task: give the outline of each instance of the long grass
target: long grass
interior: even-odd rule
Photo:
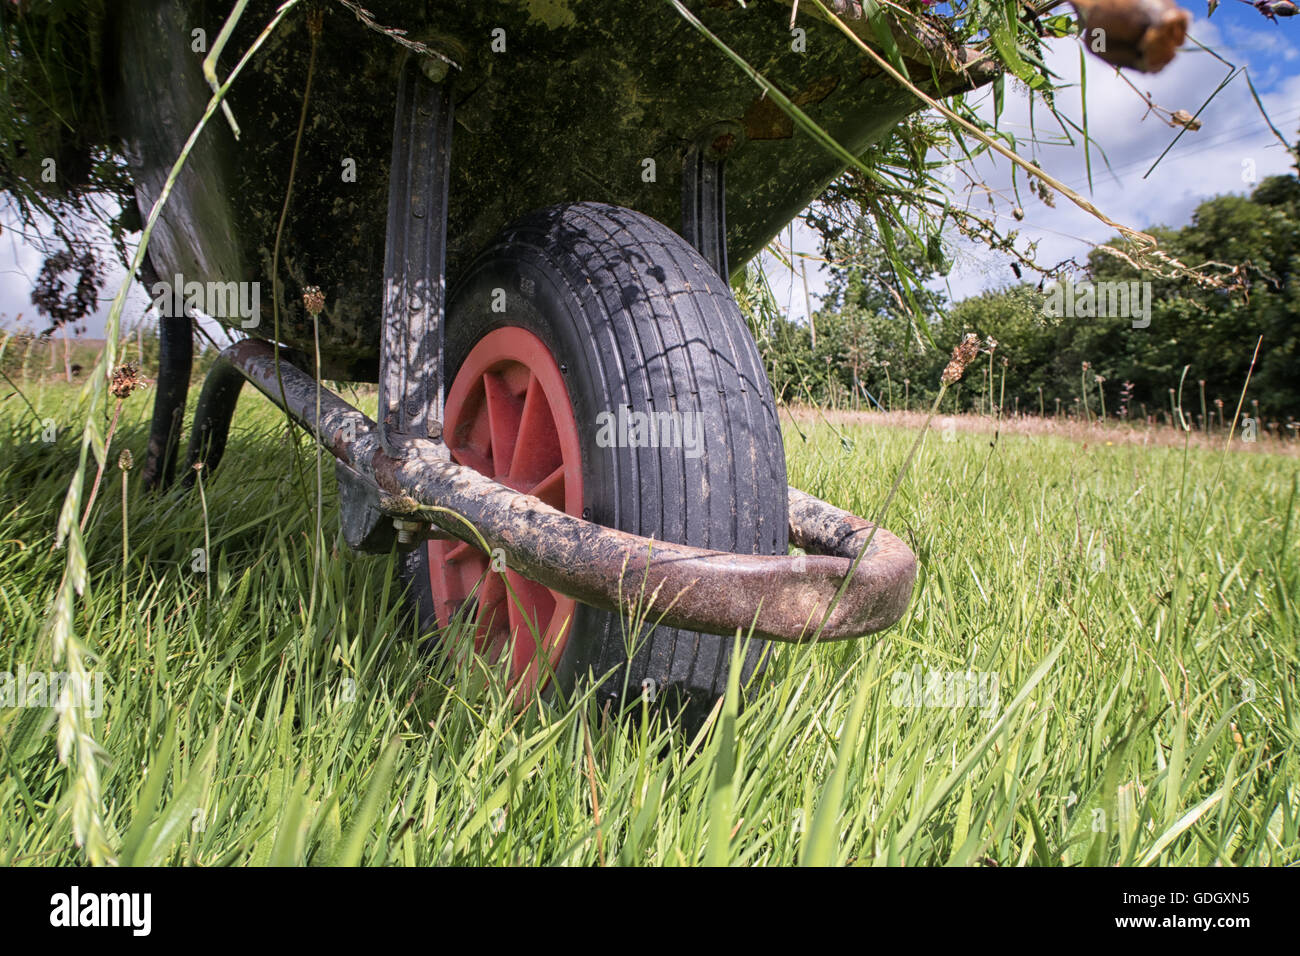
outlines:
[[[421,658],[391,557],[352,555],[340,542],[330,484],[324,524],[333,543],[310,610],[315,511],[294,479],[282,417],[260,398],[246,394],[223,468],[203,477],[207,522],[199,494],[144,495],[130,474],[128,558],[124,564],[120,496],[101,495],[85,534],[90,588],[77,624],[104,675],[105,705],[91,726],[107,753],[101,796],[106,839],[119,862],[154,864],[837,864],[872,865],[1285,864],[1300,861],[1300,770],[1297,766],[1297,472],[1292,456],[1229,453],[1219,482],[1220,452],[1080,442],[1048,435],[962,431],[929,433],[891,508],[889,526],[909,540],[921,562],[916,594],[903,622],[874,641],[777,650],[755,687],[734,687],[698,734],[635,712],[618,721],[582,694],[515,713],[494,677]],[[0,404],[0,672],[50,668],[38,638],[64,562],[51,548],[57,511],[79,453],[80,418],[71,389],[47,385],[30,393],[36,416],[14,396]],[[49,708],[0,708],[0,864],[80,864]],[[867,515],[883,500],[916,433],[906,428],[804,422],[787,430],[791,483]],[[114,443],[143,459],[148,394],[129,399]],[[69,427],[55,443],[43,443],[37,415]],[[210,539],[206,574],[195,571],[194,553]]]

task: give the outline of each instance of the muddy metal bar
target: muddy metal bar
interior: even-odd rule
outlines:
[[[792,488],[790,492],[791,533],[795,545],[827,553],[802,556],[765,556],[725,553],[654,540],[597,525],[564,513],[440,456],[440,444],[426,439],[406,440],[407,456],[395,459],[384,451],[377,425],[334,393],[319,387],[320,422],[314,429],[319,386],[312,377],[281,360],[280,367],[285,409],[336,457],[388,495],[385,506],[396,511],[421,505],[420,517],[457,538],[478,544],[471,525],[491,549],[503,549],[508,566],[529,578],[587,604],[611,611],[631,611],[652,604],[647,619],[676,627],[728,636],[739,630],[766,639],[793,643],[857,638],[893,625],[901,616],[911,596],[916,568],[915,555],[895,536],[881,528],[825,626],[818,628],[872,525]],[[228,348],[221,354],[274,402],[282,404],[272,346],[250,338]]]

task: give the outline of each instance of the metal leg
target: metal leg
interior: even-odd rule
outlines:
[[[207,375],[196,408],[186,460],[186,471],[182,478],[182,485],[187,488],[194,484],[195,478],[193,467],[197,462],[202,462],[206,473],[215,470],[224,453],[230,426],[245,379],[229,362],[219,359]]]
[[[385,262],[379,408],[385,449],[400,456],[404,436],[440,439],[443,399],[443,321],[445,305],[445,247],[453,110],[449,82],[432,83],[415,58],[408,58],[402,71],[396,111],[390,181]]]
[[[725,204],[725,159],[720,156],[716,148],[693,145],[687,149],[683,165],[682,188],[682,224],[681,235],[696,248],[725,281],[730,280],[727,256]]]
[[[379,384],[378,439],[385,453],[395,459],[448,460],[448,451],[441,442],[443,411],[443,323],[445,312],[445,254],[453,111],[450,83],[426,76],[421,62],[409,57],[402,67],[395,113],[386,232]],[[401,549],[410,549],[433,533],[428,523],[384,506],[376,487],[340,461],[336,463],[344,538],[352,549],[384,554],[395,544]]]
[[[173,481],[176,456],[183,427],[183,420],[192,368],[193,347],[191,321],[188,315],[160,317],[160,345],[159,372],[155,389],[154,406],[147,451],[142,473],[142,481],[146,489],[164,489]],[[143,271],[147,288],[152,288],[157,283],[157,276],[147,258]]]

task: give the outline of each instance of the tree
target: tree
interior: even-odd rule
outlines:
[[[1156,230],[1157,237],[1171,253],[1190,263],[1213,261],[1239,266],[1247,286],[1242,295],[1215,289],[1189,288],[1187,284],[1137,273],[1118,258],[1094,251],[1089,264],[1098,280],[1153,282],[1152,326],[1129,333],[1119,353],[1146,390],[1168,389],[1185,364],[1190,366],[1189,379],[1205,382],[1206,393],[1233,409],[1246,379],[1257,340],[1263,341],[1249,390],[1267,418],[1300,414],[1300,180],[1295,176],[1275,176],[1262,181],[1249,196],[1225,195],[1206,201],[1197,208],[1189,225],[1177,230]]]

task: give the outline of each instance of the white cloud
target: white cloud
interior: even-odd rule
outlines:
[[[1027,92],[1021,84],[1009,83],[1000,126],[1016,136],[1020,154],[1037,158],[1045,170],[1084,196],[1114,220],[1138,229],[1186,224],[1197,205],[1215,195],[1250,191],[1243,174],[1253,169],[1256,181],[1269,175],[1292,173],[1292,159],[1269,129],[1241,75],[1219,92],[1200,115],[1201,130],[1185,133],[1146,180],[1143,175],[1178,132],[1148,110],[1144,100],[1110,67],[1089,54],[1086,58],[1088,130],[1093,144],[1091,191],[1081,135],[1072,130],[1076,144],[1069,146],[1058,124],[1040,102],[1035,104],[1032,130]],[[1026,190],[1023,172],[1017,178],[1026,219],[1018,223],[1010,213],[1015,204],[1009,162],[992,154],[979,160],[975,172],[1000,196],[995,202],[996,220],[1003,231],[1019,230],[1022,249],[1036,240],[1038,261],[1049,264],[1073,258],[1083,263],[1093,244],[1109,240],[1116,232],[1058,194],[1051,209]],[[1280,65],[1297,60],[1296,49],[1275,30],[1248,30],[1228,22],[1223,30],[1217,21],[1197,19],[1190,34],[1236,66],[1247,63],[1247,50],[1265,69],[1250,72],[1271,119],[1290,143],[1300,137],[1300,73]],[[1167,69],[1153,76],[1124,71],[1136,88],[1166,109],[1196,112],[1230,71],[1230,67],[1188,43]],[[947,281],[955,298],[1016,281],[1006,257],[966,241],[957,241],[956,266]],[[1047,65],[1058,75],[1057,107],[1082,127],[1079,42],[1071,37],[1048,43]],[[769,276],[779,302],[797,316],[805,315],[802,280],[769,261]],[[815,255],[818,241],[810,229],[796,229],[796,249]],[[814,298],[825,294],[825,275],[809,266],[809,284]],[[979,112],[990,120],[993,114],[992,95],[979,95]],[[980,197],[971,204],[987,216],[987,203]],[[1035,133],[1040,143],[1036,147],[1028,141]]]
[[[1090,56],[1087,60],[1087,112],[1090,137],[1105,150],[1105,160],[1094,151],[1090,194],[1083,147],[1043,143],[1035,153],[1045,170],[1092,201],[1103,213],[1128,226],[1143,229],[1156,225],[1182,226],[1199,203],[1219,193],[1246,193],[1259,178],[1292,172],[1293,160],[1271,132],[1253,100],[1244,76],[1238,76],[1200,112],[1201,130],[1185,132],[1148,178],[1142,176],[1178,132],[1148,110],[1145,101],[1111,69]],[[1019,179],[1026,218],[1020,229],[1024,244],[1037,240],[1039,261],[1048,264],[1073,257],[1082,262],[1091,246],[1115,235],[1115,231],[1059,195],[1052,210],[1023,190],[1024,176]],[[1164,109],[1196,112],[1230,71],[1227,66],[1200,50],[1185,48],[1168,68],[1155,76],[1126,73],[1136,87]],[[968,244],[950,281],[955,296],[1015,280],[1005,262]],[[1046,62],[1059,76],[1058,104],[1082,126],[1079,45],[1073,38],[1051,42]],[[1260,94],[1266,110],[1283,135],[1294,141],[1300,121],[1300,75],[1287,75]],[[1008,229],[1018,226],[1008,213],[1014,203],[1008,162],[999,157],[978,162],[978,174],[1005,198],[997,203],[1001,227]],[[1008,94],[1001,125],[1022,137],[1030,134],[1028,99],[1021,90]],[[1246,58],[1223,38],[1215,24],[1198,19],[1191,33],[1231,62],[1243,64]],[[1040,140],[1062,140],[1059,130],[1040,105],[1034,115]],[[981,114],[992,118],[991,95],[981,101]],[[1026,143],[1021,145],[1022,154],[1032,152]]]

